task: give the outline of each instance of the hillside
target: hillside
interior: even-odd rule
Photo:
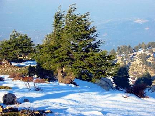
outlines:
[[[71,85],[62,84],[58,84],[58,82],[53,82],[42,84],[38,84],[38,85],[41,89],[41,91],[34,91],[33,83],[30,83],[31,87],[31,90],[28,90],[24,82],[18,81],[13,81],[10,79],[5,75],[1,75],[2,78],[3,76],[5,80],[4,82],[0,82],[0,85],[3,85],[12,87],[12,90],[1,90],[0,93],[0,105],[2,101],[2,96],[6,93],[13,93],[17,96],[18,100],[21,104],[12,106],[15,107],[19,107],[19,109],[25,108],[50,110],[54,112],[53,114],[49,114],[49,116],[53,116],[57,115],[62,116],[69,116],[73,115],[78,116],[104,116],[102,115],[111,116],[134,116],[138,115],[143,116],[154,116],[155,112],[154,108],[155,106],[155,98],[154,93],[151,93],[147,92],[147,95],[149,95],[149,98],[147,98],[141,99],[133,95],[129,95],[129,97],[128,98],[124,98],[125,94],[123,91],[112,91],[114,90],[106,91],[104,90],[98,86],[94,84],[87,82],[81,81],[76,79],[75,82],[79,85],[78,87]],[[29,100],[29,102],[23,102],[24,98]]]
[[[118,47],[116,55],[117,55],[116,60],[117,58],[117,63],[120,63],[120,65],[124,65],[128,66],[129,70],[129,73],[130,77],[138,78],[138,77],[142,76],[145,72],[149,72],[152,77],[154,77],[155,75],[155,49],[154,42],[149,42],[148,44],[144,44],[144,43],[138,45],[133,48],[130,46],[122,46]]]

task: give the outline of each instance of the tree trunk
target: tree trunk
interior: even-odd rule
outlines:
[[[58,81],[59,83],[63,83],[64,78],[63,75],[63,70],[64,69],[60,68],[58,70]]]
[[[69,75],[66,75],[65,70],[65,68],[59,68],[58,71],[58,82],[61,83],[68,84],[72,84],[75,77],[74,78],[73,74]]]

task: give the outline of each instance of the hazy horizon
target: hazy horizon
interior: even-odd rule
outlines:
[[[63,1],[57,0],[58,1],[52,0],[43,0],[45,1],[37,0],[0,0],[0,40],[7,39],[9,38],[9,35],[12,31],[14,29],[24,34],[27,34],[37,44],[42,42],[46,34],[50,33],[52,30],[53,17],[55,13],[60,5],[62,6],[62,10],[67,10],[70,5],[76,3],[77,9],[77,13],[83,13],[90,12],[90,19],[95,22],[92,24],[97,27],[99,34],[99,38],[105,41],[105,45],[103,45],[102,49],[110,49],[115,48],[119,45],[128,44],[134,45],[142,42],[142,41],[146,42],[153,41],[155,34],[155,6],[155,0],[96,0],[98,1],[90,0],[67,0]]]

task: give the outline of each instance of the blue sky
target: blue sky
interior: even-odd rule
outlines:
[[[105,36],[107,32],[106,33],[106,29],[113,28],[117,25],[115,31],[114,29],[109,31],[108,30],[108,35],[111,35],[110,38],[112,41],[114,37],[119,36],[117,33],[117,35],[113,35],[111,34],[118,30],[117,29],[119,23],[123,24],[123,28],[126,27],[127,23],[121,23],[125,21],[130,21],[134,22],[138,20],[143,23],[147,20],[155,20],[155,0],[0,0],[0,40],[7,39],[8,39],[9,35],[13,29],[15,29],[20,32],[28,34],[33,40],[36,43],[41,43],[43,39],[46,34],[51,32],[52,30],[52,25],[54,13],[55,13],[60,5],[62,6],[62,10],[67,10],[69,5],[76,3],[77,9],[78,7],[77,12],[80,13],[90,12],[90,18],[94,21],[93,25],[97,26],[100,34]],[[147,24],[145,28],[149,28],[147,26]],[[130,35],[125,35],[128,36]]]

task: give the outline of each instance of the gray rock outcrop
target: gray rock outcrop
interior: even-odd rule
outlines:
[[[111,80],[107,78],[101,78],[101,79],[96,82],[96,83],[104,89],[108,91],[111,89],[113,89],[113,84]]]
[[[8,105],[12,105],[17,103],[17,99],[15,95],[11,93],[6,93],[8,94],[4,94],[3,99],[3,104]]]

